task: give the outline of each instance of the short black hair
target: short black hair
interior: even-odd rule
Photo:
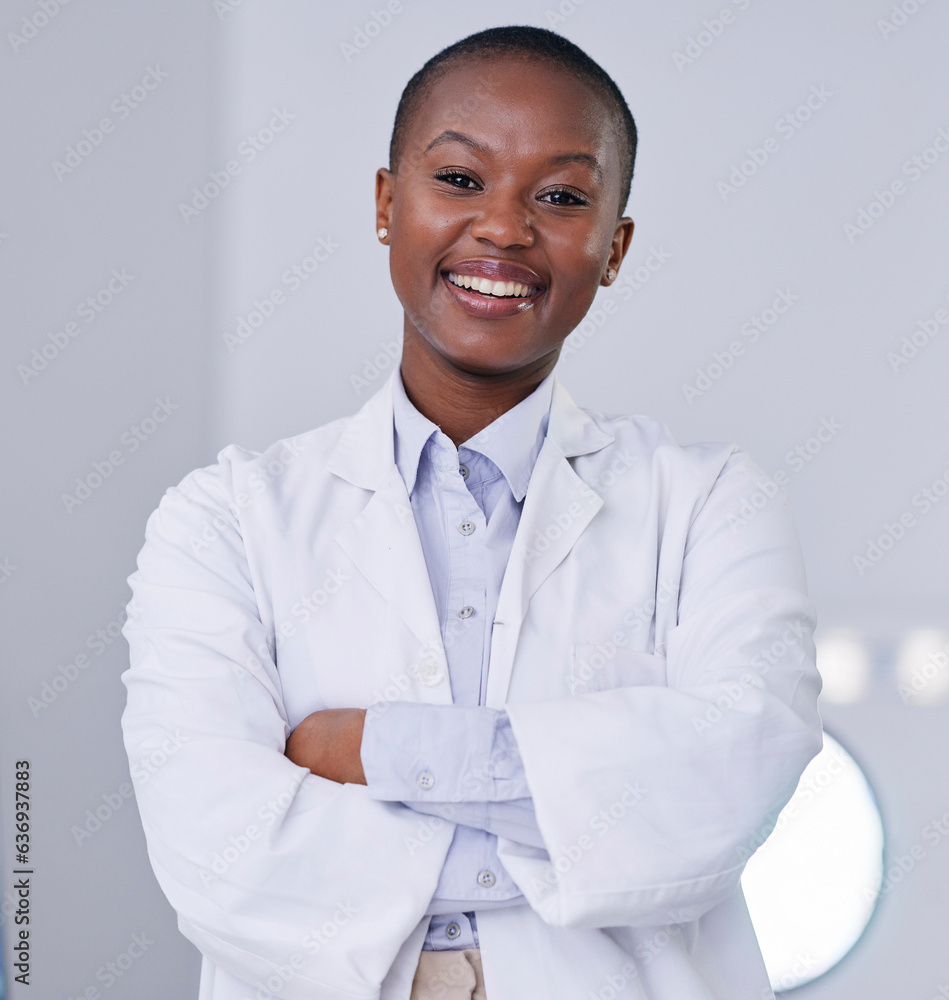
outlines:
[[[396,173],[404,153],[405,138],[422,102],[429,94],[435,83],[454,65],[474,59],[512,56],[546,62],[568,72],[589,85],[599,93],[608,109],[618,136],[621,170],[621,193],[619,215],[623,212],[630,193],[637,145],[637,127],[625,99],[613,79],[579,47],[561,35],[546,29],[530,26],[513,25],[491,28],[468,36],[442,50],[427,61],[405,86],[397,108],[389,149],[389,170]]]

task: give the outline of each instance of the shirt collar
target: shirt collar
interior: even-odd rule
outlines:
[[[533,468],[547,431],[554,379],[551,371],[531,394],[466,441],[456,450],[446,435],[441,445],[453,453],[453,460],[457,462],[457,452],[466,449],[480,453],[492,461],[502,472],[516,501],[523,501]],[[433,435],[441,435],[440,428],[420,412],[409,399],[405,391],[400,368],[392,382],[395,460],[410,496],[414,488],[425,445]]]

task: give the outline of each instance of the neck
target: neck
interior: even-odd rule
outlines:
[[[559,354],[558,350],[525,367],[512,372],[497,374],[476,374],[463,371],[420,344],[421,338],[406,331],[401,364],[401,374],[407,397],[422,414],[437,425],[452,441],[456,448],[531,394],[555,366]]]

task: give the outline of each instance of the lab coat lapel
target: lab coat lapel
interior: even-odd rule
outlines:
[[[520,630],[531,599],[537,590],[564,559],[603,505],[603,498],[575,472],[568,458],[599,450],[614,440],[574,403],[564,388],[555,379],[547,434],[533,469],[514,543],[503,580],[493,627],[486,705],[497,708],[506,703]]]
[[[416,681],[410,698],[443,704],[452,702],[448,683],[426,683],[423,677],[447,676],[447,663],[427,566],[405,485],[394,459],[392,404],[392,381],[397,371],[350,421],[327,464],[331,472],[373,492],[365,507],[335,532],[334,538],[419,642],[417,649],[405,649],[407,673]]]
[[[428,572],[406,488],[394,460],[392,390],[397,368],[382,387],[348,423],[328,463],[329,471],[373,493],[366,506],[336,532],[334,538],[412,632],[425,652],[422,670],[447,674],[447,663]],[[519,633],[532,596],[563,560],[604,503],[601,496],[577,474],[568,459],[600,450],[615,439],[577,406],[555,376],[547,434],[534,466],[502,587],[493,628],[486,705],[500,708],[507,698]],[[414,684],[413,699],[450,704],[449,684]]]

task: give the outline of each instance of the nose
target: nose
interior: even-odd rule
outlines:
[[[476,239],[487,240],[500,248],[516,246],[532,246],[534,242],[534,235],[527,208],[522,199],[511,193],[496,191],[478,200],[480,211],[471,223],[471,235]]]

